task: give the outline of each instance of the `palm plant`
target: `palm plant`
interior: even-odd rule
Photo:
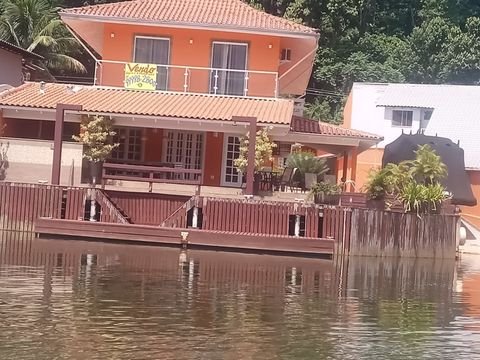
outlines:
[[[290,153],[288,157],[286,163],[288,167],[293,168],[297,168],[297,172],[303,175],[307,173],[312,173],[318,176],[323,175],[328,172],[329,169],[326,163],[326,159],[317,157],[313,153],[305,151]]]
[[[411,163],[411,171],[414,178],[418,181],[425,184],[433,184],[439,181],[444,178],[447,174],[447,169],[446,165],[442,162],[441,157],[427,144],[425,145],[419,146],[418,150],[415,151],[416,157]]]
[[[57,72],[66,71],[76,73],[82,73],[86,72],[84,65],[73,57],[71,55],[79,53],[80,49],[78,42],[71,36],[58,16],[59,7],[55,0],[50,1],[46,0],[0,0],[0,8],[3,8],[3,12],[0,16],[0,39],[10,42],[29,51],[34,52],[44,57],[43,61],[36,63],[46,71],[49,76],[53,72]]]

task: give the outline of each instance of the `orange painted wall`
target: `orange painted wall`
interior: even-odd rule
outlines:
[[[361,190],[366,183],[368,178],[369,173],[372,168],[380,168],[382,163],[383,149],[378,149],[372,148],[363,152],[357,156],[356,175],[355,186],[357,191],[361,191]]]
[[[480,171],[467,171],[471,184],[473,193],[476,198],[478,203],[477,206],[471,207],[462,207],[462,214],[465,218],[479,229],[480,229]]]
[[[144,158],[145,161],[161,161],[162,157],[163,133],[163,129],[153,129],[149,128],[145,129],[145,133],[146,141],[145,139]]]
[[[212,186],[220,186],[221,180],[221,174],[223,155],[223,145],[224,133],[218,133],[208,132],[206,135],[206,139],[205,154],[203,185]]]
[[[134,40],[136,35],[170,38],[170,64],[183,66],[210,67],[211,61],[212,41],[246,42],[249,46],[247,64],[248,70],[278,72],[280,47],[280,38],[251,34],[242,34],[201,30],[194,31],[187,29],[182,29],[114,24],[105,24],[103,56],[103,60],[111,60],[129,62],[133,61],[134,47]],[[273,76],[250,74],[248,86],[250,96],[272,96],[275,82]],[[104,64],[98,74],[101,84],[107,86],[123,86],[124,64]],[[208,92],[209,84],[209,72],[205,70],[191,70],[190,83],[190,92]],[[171,69],[169,89],[173,91],[183,91],[185,69]]]

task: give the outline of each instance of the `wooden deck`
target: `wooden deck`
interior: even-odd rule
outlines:
[[[40,218],[35,223],[35,232],[42,236],[56,236],[97,240],[107,240],[119,242],[132,242],[187,247],[204,247],[222,249],[288,253],[295,254],[322,256],[332,256],[334,252],[334,240],[303,237],[271,235],[223,231],[207,231],[195,229],[169,228],[156,226],[94,222],[45,218]]]

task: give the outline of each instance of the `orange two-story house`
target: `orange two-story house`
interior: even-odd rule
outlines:
[[[379,138],[369,134],[311,121],[294,115],[295,99],[304,95],[310,78],[320,34],[313,29],[260,11],[239,0],[135,0],[62,10],[59,15],[68,28],[94,58],[96,66],[93,86],[79,85],[28,83],[0,94],[1,119],[6,125],[3,137],[41,142],[53,141],[56,104],[82,105],[82,111],[66,111],[64,133],[67,149],[62,155],[62,182],[66,182],[71,167],[80,167],[78,144],[67,143],[79,128],[78,124],[82,114],[98,114],[110,116],[114,119],[117,134],[113,140],[121,145],[112,153],[112,161],[128,166],[166,164],[185,171],[177,180],[213,186],[240,187],[243,180],[232,162],[239,154],[239,138],[248,132],[248,123],[235,120],[239,118],[255,118],[257,127],[268,127],[270,136],[279,145],[276,151],[276,162],[281,163],[295,143],[339,157],[348,157],[378,142]],[[10,178],[15,180],[24,173],[11,167]],[[80,182],[80,168],[74,174],[75,182]],[[42,168],[37,167],[36,176],[43,179]],[[46,158],[43,165],[48,165],[48,151],[41,154]],[[25,152],[33,149],[22,143]],[[23,159],[14,159],[19,165]]]

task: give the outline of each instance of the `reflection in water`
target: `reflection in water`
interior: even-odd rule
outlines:
[[[474,359],[480,355],[480,336],[475,333],[480,327],[480,268],[463,260],[459,265],[452,261],[379,259],[354,258],[337,261],[189,250],[185,252],[178,249],[71,241],[30,239],[28,234],[2,233],[0,237],[0,359],[327,359]]]

